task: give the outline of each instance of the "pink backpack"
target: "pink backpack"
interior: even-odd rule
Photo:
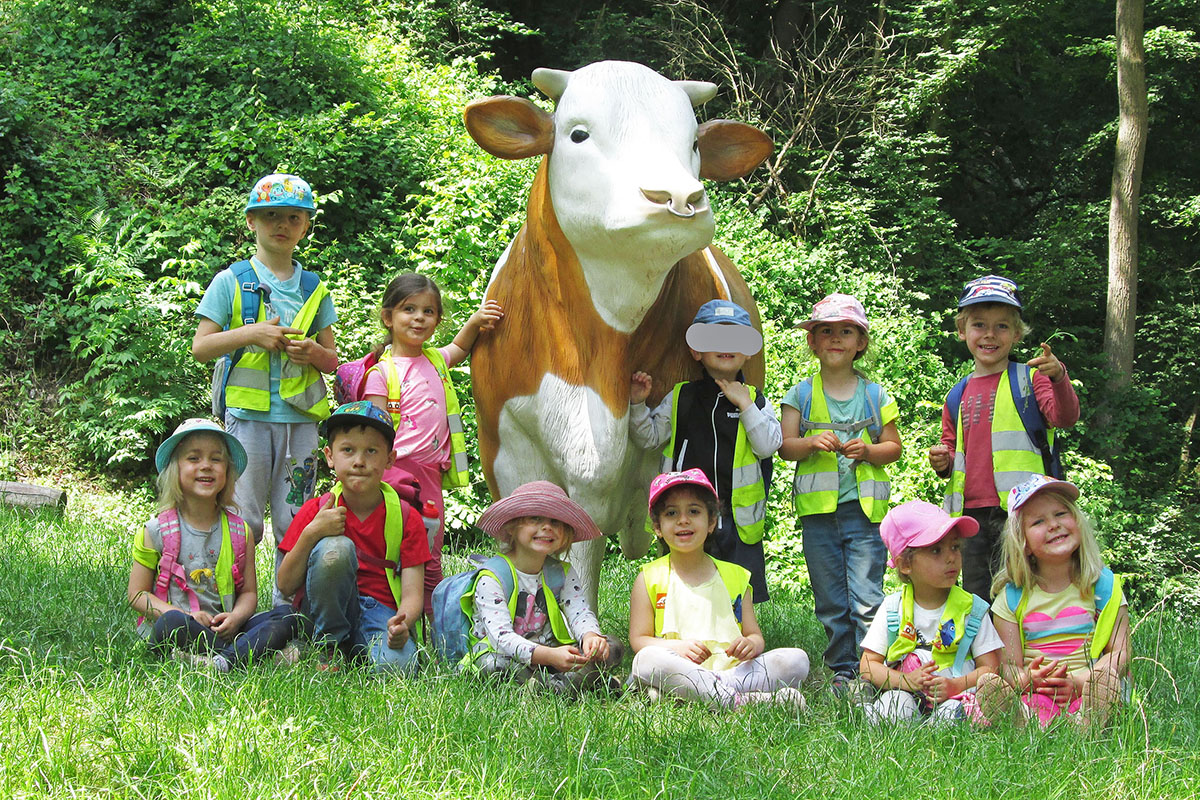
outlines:
[[[171,508],[161,512],[157,519],[162,541],[162,552],[159,559],[154,595],[165,602],[169,602],[168,597],[169,584],[173,581],[188,596],[190,611],[194,614],[200,610],[198,597],[188,584],[187,573],[178,561],[181,544],[180,524],[177,509]],[[227,516],[233,555],[231,567],[236,591],[243,587],[243,570],[246,554],[246,533],[244,521],[238,516],[227,511],[221,511]],[[232,610],[233,600],[222,597],[222,604],[226,612]]]
[[[378,358],[372,351],[356,360],[340,364],[335,372],[333,389],[337,406],[364,399],[363,392],[367,372],[378,362]]]

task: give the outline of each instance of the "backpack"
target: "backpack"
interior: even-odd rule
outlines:
[[[473,590],[481,572],[488,571],[497,578],[506,597],[511,598],[516,590],[515,576],[508,560],[498,555],[487,559],[477,568],[460,573],[442,580],[433,591],[432,600],[433,645],[435,653],[449,664],[458,665],[467,655],[471,646],[470,640],[472,620],[463,606],[464,597]],[[546,585],[554,595],[559,596],[565,581],[565,569],[560,561],[548,560],[544,571]]]
[[[162,549],[157,567],[157,573],[153,595],[168,603],[169,584],[173,581],[187,596],[192,615],[200,610],[198,598],[187,582],[187,574],[177,560],[182,546],[178,510],[173,507],[160,512],[157,519],[162,541]],[[232,550],[231,570],[236,593],[243,585],[243,570],[246,554],[246,531],[244,521],[239,516],[223,510],[222,515],[227,519]],[[225,611],[233,610],[230,605]],[[143,617],[137,622],[141,624]]]
[[[340,405],[365,399],[363,392],[367,372],[378,363],[379,358],[373,351],[358,359],[340,364],[335,371],[333,390],[336,404]]]
[[[963,676],[966,661],[970,656],[971,647],[983,620],[990,610],[990,605],[977,595],[973,595],[973,603],[972,608],[965,621],[965,630],[957,646],[956,657],[951,669],[954,676]],[[890,650],[899,633],[901,593],[894,593],[885,598],[882,609],[887,614],[887,631],[888,635],[887,650]]]
[[[1006,370],[1013,400],[1025,431],[1042,455],[1044,474],[1058,480],[1065,479],[1061,461],[1061,438],[1056,436],[1053,445],[1049,441],[1046,422],[1040,410],[1033,390],[1032,369],[1022,362],[1010,361]],[[946,398],[952,424],[957,428],[963,392],[971,376],[962,379],[951,389]]]
[[[229,268],[236,280],[241,296],[242,326],[257,323],[261,302],[270,302],[270,288],[260,283],[256,272],[250,261],[244,260],[232,264]],[[212,413],[219,419],[223,419],[226,410],[225,391],[232,368],[244,355],[246,348],[239,348],[218,358],[214,366],[212,382]],[[302,269],[300,279],[301,307],[305,303],[320,284],[320,277],[315,273]],[[317,331],[315,319],[305,337],[312,337]]]

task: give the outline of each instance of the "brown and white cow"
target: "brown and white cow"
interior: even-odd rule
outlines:
[[[563,487],[607,533],[619,533],[623,553],[632,559],[645,553],[650,540],[643,528],[648,484],[659,458],[630,445],[627,414],[631,373],[642,369],[654,377],[653,404],[676,382],[701,376],[685,344],[685,332],[699,306],[713,298],[731,299],[747,308],[758,327],[758,313],[744,280],[723,253],[710,245],[715,222],[700,178],[731,180],[747,175],[771,153],[771,139],[750,125],[719,119],[697,126],[694,108],[715,95],[715,84],[669,80],[639,63],[601,62],[570,72],[538,68],[532,82],[557,103],[552,115],[524,99],[502,95],[472,102],[463,113],[469,133],[486,152],[508,159],[543,156],[529,195],[526,222],[495,267],[486,295],[504,306],[505,321],[476,344],[471,367],[483,466],[492,496],[505,496],[525,482],[545,478]],[[594,602],[605,541],[598,540],[573,547],[571,556]],[[746,366],[747,380],[762,388],[763,370],[761,353]]]

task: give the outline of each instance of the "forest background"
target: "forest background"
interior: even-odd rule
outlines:
[[[480,301],[491,267],[522,221],[533,162],[501,162],[480,151],[464,132],[460,111],[471,98],[508,93],[541,99],[527,80],[534,67],[574,68],[602,58],[639,60],[674,78],[713,80],[721,91],[698,115],[744,120],[762,126],[777,144],[769,163],[738,184],[709,187],[717,213],[717,242],[735,259],[756,294],[767,335],[768,396],[775,399],[815,367],[796,325],[828,291],[850,292],[863,300],[874,326],[866,370],[898,398],[906,453],[895,473],[894,500],[941,498],[924,453],[937,440],[942,397],[966,368],[966,351],[953,334],[952,311],[963,281],[991,271],[1021,283],[1033,332],[1015,354],[1026,360],[1047,340],[1068,366],[1084,408],[1081,422],[1066,434],[1066,467],[1098,521],[1108,561],[1126,577],[1135,608],[1164,601],[1186,619],[1200,611],[1200,488],[1196,463],[1200,336],[1200,149],[1194,147],[1200,110],[1200,6],[1189,0],[1147,0],[1145,9],[1150,131],[1142,185],[1139,288],[1134,374],[1127,388],[1111,392],[1102,352],[1109,192],[1117,121],[1112,5],[1065,0],[845,0],[838,2],[675,0],[551,3],[544,0],[94,0],[77,3],[5,0],[0,16],[0,480],[31,480],[124,493],[149,507],[153,448],[180,419],[206,412],[209,369],[189,356],[196,302],[215,272],[252,251],[242,212],[251,181],[274,170],[300,173],[318,192],[322,212],[297,257],[329,282],[341,319],[335,331],[343,359],[356,358],[381,336],[376,309],[384,283],[401,270],[423,271],[442,285],[449,313],[439,336],[448,339]],[[803,582],[804,570],[781,468],[771,498],[771,583]],[[450,524],[454,546],[483,546],[470,524],[488,499],[477,471],[473,491],[451,497]],[[454,376],[468,398],[466,369]]]

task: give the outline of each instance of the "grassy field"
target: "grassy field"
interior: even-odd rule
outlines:
[[[917,726],[872,727],[815,681],[806,690],[810,708],[803,716],[770,707],[724,713],[625,696],[567,701],[510,687],[492,690],[432,667],[415,681],[378,679],[357,669],[325,674],[304,663],[289,669],[264,664],[226,677],[149,659],[122,602],[129,563],[129,531],[151,511],[138,499],[94,493],[75,497],[67,521],[0,512],[0,793],[4,797],[159,797],[714,798],[875,798],[920,793],[936,797],[1141,798],[1200,795],[1200,710],[1196,692],[1200,638],[1195,621],[1143,615],[1134,635],[1136,699],[1105,731],[1086,735],[1065,727],[1048,731]],[[822,636],[802,587],[794,595],[781,592],[760,613],[769,645],[798,644],[819,659]],[[601,619],[606,629],[624,635],[633,566],[613,558],[604,568]]]

